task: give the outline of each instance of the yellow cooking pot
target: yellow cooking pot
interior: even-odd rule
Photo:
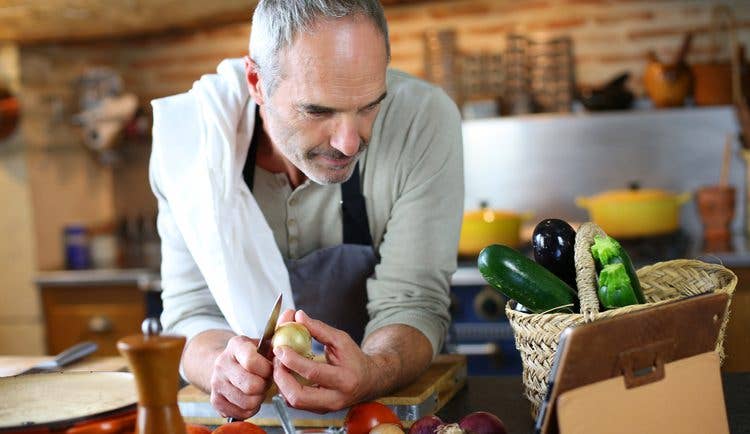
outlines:
[[[461,229],[458,252],[462,256],[477,256],[484,247],[493,244],[501,244],[517,248],[520,244],[520,231],[522,223],[532,217],[531,213],[518,213],[510,211],[493,209],[484,207],[479,209],[465,212]]]
[[[680,207],[690,199],[690,193],[675,194],[667,191],[656,189],[640,189],[632,188],[627,189],[607,191],[591,197],[580,197],[576,199],[576,204],[589,212],[590,220],[597,224],[608,234],[616,238],[632,238],[665,234],[676,231],[679,227],[679,217]]]

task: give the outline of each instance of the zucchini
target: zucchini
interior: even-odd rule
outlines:
[[[598,292],[600,300],[605,307],[610,308],[622,307],[633,304],[642,304],[646,302],[636,271],[628,254],[618,241],[608,236],[606,237],[594,236],[594,243],[591,248],[592,257],[594,258],[597,269],[600,270],[599,283],[600,288]],[[601,272],[605,267],[614,264],[622,264],[625,272],[628,278],[630,288],[629,292],[622,284],[611,285],[621,287],[619,293],[624,295],[612,296],[607,295],[607,291],[602,289],[602,286],[609,286],[607,283],[611,277],[610,273],[606,279],[602,279]],[[609,306],[605,302],[604,298],[608,299]]]
[[[508,298],[516,301],[535,313],[540,313],[552,311],[561,312],[574,312],[574,307],[577,303],[577,295],[573,289],[550,271],[510,247],[495,244],[486,247],[480,252],[478,260],[478,267],[481,274],[488,283]]]

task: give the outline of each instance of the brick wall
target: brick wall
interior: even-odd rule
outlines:
[[[410,6],[392,6],[385,8],[390,28],[393,57],[392,66],[423,77],[423,33],[430,29],[452,28],[456,30],[458,47],[463,53],[500,52],[505,48],[505,37],[509,32],[532,36],[571,35],[574,44],[578,82],[584,85],[598,84],[622,71],[631,71],[631,87],[641,92],[640,78],[648,51],[653,49],[664,60],[675,55],[685,31],[696,32],[689,60],[694,62],[727,57],[727,33],[712,32],[712,9],[717,2],[706,0],[663,0],[655,1],[633,0],[457,0],[429,2]],[[121,53],[127,80],[147,98],[182,91],[188,88],[200,74],[213,71],[219,60],[225,57],[242,55],[246,52],[249,24],[239,23],[179,36],[159,37],[128,43]],[[750,45],[750,2],[739,0],[722,2],[734,10],[740,41]]]
[[[65,223],[74,220],[93,223],[123,214],[151,214],[155,206],[146,179],[148,148],[133,149],[124,165],[114,171],[98,164],[82,147],[79,132],[69,121],[77,109],[77,101],[72,84],[81,73],[91,66],[110,66],[122,72],[128,91],[137,93],[146,109],[151,99],[187,90],[201,74],[213,72],[220,59],[246,54],[250,25],[246,21],[188,32],[101,42],[27,45],[20,48],[20,74],[24,111],[23,136],[31,151],[29,160],[40,268],[55,268],[62,264],[59,233]],[[455,28],[459,50],[466,53],[503,51],[507,33],[515,32],[533,36],[567,34],[574,39],[577,81],[584,85],[600,83],[623,71],[632,72],[631,87],[641,93],[640,77],[648,50],[652,49],[665,59],[674,55],[685,31],[697,31],[691,61],[707,60],[717,51],[710,43],[711,11],[715,2],[708,0],[439,0],[412,5],[388,6],[386,12],[390,25],[393,58],[392,66],[419,76],[423,75],[423,31],[437,28]],[[737,18],[740,40],[750,45],[750,2],[741,0],[723,2],[732,7]]]

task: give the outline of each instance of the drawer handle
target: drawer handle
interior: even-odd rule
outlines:
[[[90,332],[102,334],[112,331],[113,327],[112,321],[108,317],[99,315],[97,316],[91,317],[88,323],[88,327]]]

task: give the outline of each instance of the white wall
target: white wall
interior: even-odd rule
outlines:
[[[676,192],[693,191],[701,185],[718,183],[726,134],[736,136],[738,129],[733,110],[728,107],[664,110],[641,110],[613,113],[562,115],[545,115],[465,121],[463,129],[464,138],[466,185],[466,209],[476,208],[480,200],[487,200],[492,207],[535,212],[534,223],[544,218],[553,217],[576,221],[588,220],[586,212],[575,205],[575,197],[592,195],[605,190],[623,188],[631,181],[637,181],[645,188],[661,188]],[[739,143],[735,140],[733,144],[730,180],[738,189],[738,209],[733,228],[740,233],[744,226],[745,165],[739,153]],[[700,234],[702,230],[693,201],[682,207],[682,226],[691,233]]]

